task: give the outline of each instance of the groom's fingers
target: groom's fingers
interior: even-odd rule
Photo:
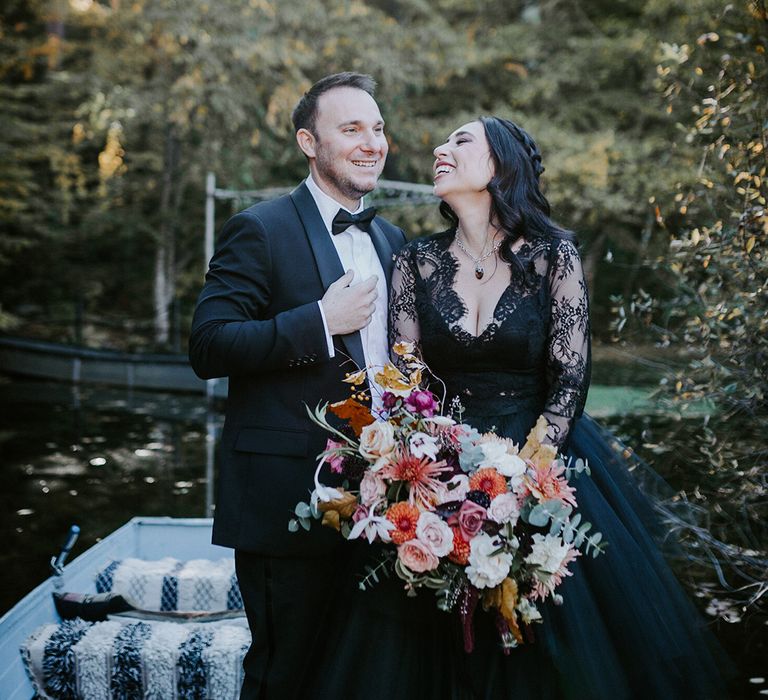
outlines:
[[[368,324],[375,308],[377,293],[376,289],[377,277],[372,276],[356,285],[349,285],[355,276],[349,270],[346,274],[330,285],[321,302],[329,331],[332,335],[349,333],[359,330]]]
[[[338,279],[329,286],[329,290],[332,288],[341,288],[349,286],[352,282],[355,274],[353,269],[349,269]]]

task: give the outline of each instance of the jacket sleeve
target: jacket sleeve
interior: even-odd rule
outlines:
[[[194,313],[189,345],[190,362],[197,375],[205,379],[216,377],[264,372],[305,366],[329,360],[322,316],[316,300],[268,317],[266,312],[272,295],[273,262],[268,235],[262,221],[252,212],[241,212],[230,219],[223,228]]]

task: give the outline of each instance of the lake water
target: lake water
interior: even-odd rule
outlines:
[[[213,447],[223,421],[221,414],[207,411],[204,397],[135,392],[99,387],[76,387],[60,384],[0,379],[0,403],[3,413],[0,441],[3,486],[0,497],[0,530],[3,534],[3,545],[0,549],[0,615],[49,574],[48,561],[57,554],[71,524],[79,524],[82,533],[72,556],[76,555],[136,515],[210,516],[213,497]],[[731,623],[713,619],[714,629],[736,661],[744,681],[742,698],[768,695],[768,681],[749,682],[768,675],[768,629],[763,611],[740,616]],[[619,409],[642,406],[650,388],[597,386],[591,393],[589,410],[630,443],[648,447],[643,455],[653,463],[659,418],[620,415]],[[677,489],[693,488],[692,476],[676,460],[658,459],[654,466]],[[681,576],[704,609],[711,607],[702,593],[716,576],[709,569],[697,572],[681,567]]]

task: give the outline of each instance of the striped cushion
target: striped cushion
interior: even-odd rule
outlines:
[[[39,698],[82,698],[86,700],[109,700],[113,697],[139,697],[157,700],[220,700],[237,699],[242,681],[242,661],[250,643],[250,635],[245,618],[218,622],[181,624],[172,622],[140,621],[123,618],[92,623],[77,619],[41,626],[22,644],[21,651],[27,673]]]
[[[112,592],[121,594],[140,609],[160,611],[213,611],[242,609],[243,605],[235,573],[233,557],[216,561],[202,560],[181,561],[169,557],[159,560],[150,561],[130,558],[110,562],[96,575],[96,590],[100,593]]]

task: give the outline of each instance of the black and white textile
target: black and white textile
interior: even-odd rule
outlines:
[[[145,610],[166,611],[214,611],[243,609],[243,605],[232,558],[226,558],[216,561],[202,559],[182,561],[170,557],[152,561],[129,558],[109,562],[96,576],[96,588],[98,593],[114,593],[122,595],[138,608]]]
[[[27,672],[38,698],[67,698],[89,700],[109,700],[113,698],[157,700],[237,700],[242,682],[242,660],[250,644],[250,635],[245,618],[220,622],[179,624],[171,622],[138,621],[125,618],[92,623],[77,619],[41,626],[22,644],[21,651]]]

